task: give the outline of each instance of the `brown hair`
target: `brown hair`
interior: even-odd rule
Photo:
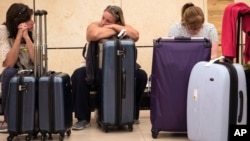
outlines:
[[[122,9],[120,7],[116,6],[109,5],[109,7],[108,5],[104,11],[106,11],[112,14],[116,19],[116,23],[124,26],[125,24],[125,22]]]
[[[182,8],[182,17],[181,21],[182,25],[187,25],[192,29],[199,29],[203,24],[205,20],[203,11],[202,10],[200,7],[196,6],[192,3],[186,3]]]
[[[9,38],[16,38],[17,32],[18,32],[18,28],[17,27],[20,23],[29,21],[30,20],[32,15],[33,15],[33,10],[28,7],[27,5],[20,3],[13,3],[9,8],[6,14],[6,20],[4,24],[5,24],[9,32]],[[29,31],[29,35],[31,36],[31,34]]]

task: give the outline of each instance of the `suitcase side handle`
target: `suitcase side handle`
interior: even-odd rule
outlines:
[[[126,97],[126,71],[123,67],[122,72],[122,98],[125,99]]]
[[[220,56],[220,57],[210,60],[209,62],[204,65],[207,67],[209,67],[217,61],[218,61],[225,58],[224,56]]]
[[[223,58],[224,62],[227,62],[231,64],[233,63],[230,59],[224,56],[220,56],[220,57],[210,60],[209,62],[204,65],[207,67],[209,67],[216,62],[222,60]]]
[[[243,97],[243,93],[241,90],[239,93],[239,100],[240,104],[239,102],[240,106],[239,104],[239,109],[238,122],[241,122],[243,117],[243,104],[244,102]]]

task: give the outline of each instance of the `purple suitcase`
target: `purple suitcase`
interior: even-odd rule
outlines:
[[[187,94],[188,82],[192,67],[198,62],[203,60],[206,61],[210,59],[211,49],[211,45],[210,41],[205,38],[191,38],[181,37],[179,38],[160,38],[154,41],[153,55],[151,81],[150,108],[150,118],[152,126],[151,132],[153,138],[157,138],[159,131],[180,132],[187,132],[187,119],[186,114]]]

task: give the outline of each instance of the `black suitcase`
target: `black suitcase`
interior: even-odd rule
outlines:
[[[102,85],[101,100],[101,104],[97,106],[98,112],[97,111],[98,116],[97,120],[98,125],[102,127],[104,131],[108,132],[110,126],[115,126],[128,125],[129,132],[133,130],[134,110],[135,100],[134,96],[135,90],[135,45],[133,41],[128,39],[123,39],[119,40],[107,40],[100,43],[99,50],[99,66],[102,72]]]
[[[57,73],[52,72],[48,72],[48,74],[44,76],[41,76],[38,81],[38,89],[39,87],[38,95],[38,99],[39,121],[39,128],[42,135],[42,137],[43,141],[46,137],[47,132],[49,134],[49,138],[51,138],[51,134],[59,134],[60,141],[64,139],[65,132],[69,137],[71,133],[71,128],[73,120],[72,116],[73,112],[72,103],[72,97],[71,90],[70,77],[68,74],[59,72]]]
[[[22,74],[18,74],[11,79],[10,82],[9,87],[10,85],[8,104],[7,106],[8,110],[8,129],[9,135],[7,138],[8,141],[10,141],[16,136],[22,134],[27,134],[26,139],[27,141],[31,140],[32,136],[35,135],[36,131],[35,124],[36,97],[36,91],[35,87],[36,85],[36,78],[31,74],[27,75],[20,73]]]
[[[2,102],[2,98],[0,96],[0,115],[3,115]],[[0,93],[0,95],[1,95],[1,94]]]
[[[242,39],[244,38],[243,23],[243,16],[248,17],[250,16],[250,12],[246,12],[248,13],[238,13],[237,21],[236,21],[235,25],[237,34],[236,39],[236,53],[235,62],[238,63],[242,64],[245,70],[246,79],[247,91],[247,101],[249,101],[250,99],[250,66],[246,61],[245,63],[244,56],[245,46],[247,43],[247,39]],[[249,127],[250,123],[250,102],[248,102],[247,105],[247,124]],[[244,37],[249,39],[249,36],[245,35],[247,37]],[[232,59],[231,56],[230,58]]]

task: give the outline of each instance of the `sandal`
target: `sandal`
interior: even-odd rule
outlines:
[[[8,131],[8,126],[6,122],[2,122],[0,126],[0,133],[7,133]]]

